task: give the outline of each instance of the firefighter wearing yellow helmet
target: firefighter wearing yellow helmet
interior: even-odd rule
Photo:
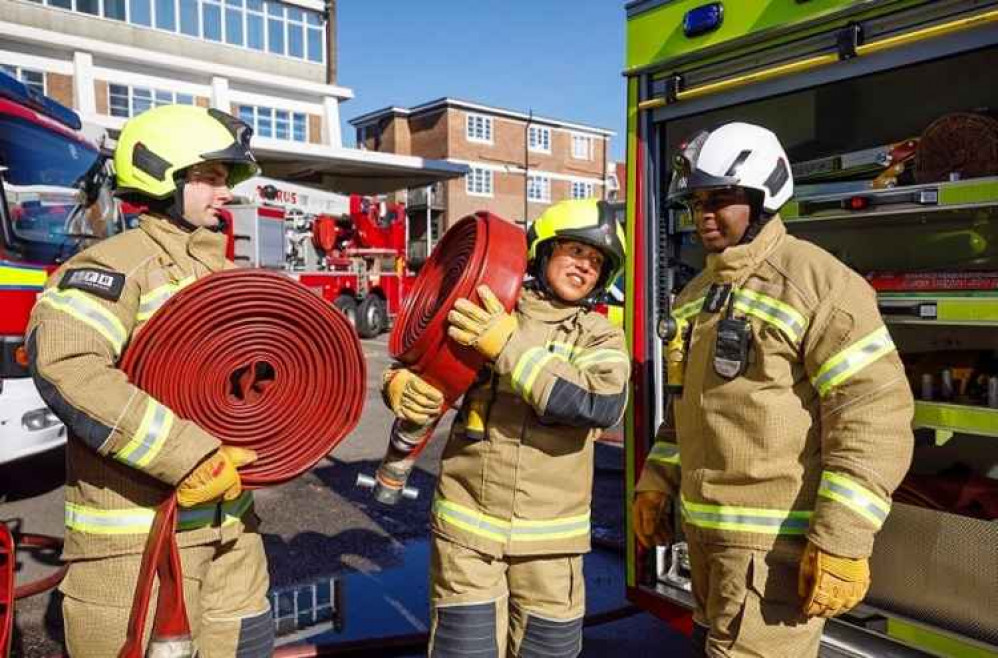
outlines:
[[[175,490],[180,504],[178,528],[187,612],[198,655],[207,657],[268,656],[272,654],[273,628],[267,601],[268,571],[250,492],[242,492],[237,468],[256,458],[252,451],[227,447],[197,424],[179,417],[163,403],[130,383],[118,365],[131,339],[171,296],[203,276],[234,266],[225,257],[226,240],[218,211],[232,198],[230,188],[259,171],[249,147],[250,127],[218,110],[186,106],[163,106],[138,115],[123,126],[114,157],[119,194],[147,209],[136,228],[92,246],[66,262],[50,278],[33,311],[27,333],[31,372],[43,398],[68,427],[64,558],[70,566],[62,585],[65,638],[71,656],[116,656],[123,643],[143,550],[157,504]]]
[[[899,356],[878,310],[875,293],[860,276],[819,247],[789,235],[777,213],[794,193],[789,161],[776,135],[761,126],[735,122],[693,135],[676,156],[669,200],[691,210],[707,265],[677,296],[672,313],[679,330],[669,349],[669,385],[682,390],[672,397],[676,441],[656,441],[645,463],[633,505],[634,533],[645,547],[669,543],[668,511],[673,501],[679,510],[689,551],[694,604],[694,655],[700,657],[817,656],[824,620],[847,611],[862,601],[870,582],[868,559],[877,533],[888,514],[892,495],[911,461],[913,400]]]
[[[479,351],[489,361],[464,399],[445,448],[432,514],[431,602],[431,657],[484,656],[539,656],[569,658],[580,653],[585,597],[581,555],[590,549],[590,504],[593,468],[593,443],[603,429],[618,423],[625,409],[629,364],[623,332],[591,308],[623,268],[625,240],[613,206],[597,200],[573,200],[555,204],[533,223],[528,235],[530,275],[513,313],[507,313],[487,286],[477,290],[480,303],[460,299],[448,316],[450,338]],[[441,394],[408,370],[390,368],[384,379],[385,398],[397,416],[419,423],[430,423],[440,412]]]

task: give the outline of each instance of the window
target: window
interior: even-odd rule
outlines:
[[[199,9],[197,0],[179,0],[180,22],[180,26],[181,32],[190,36],[200,37],[200,30]]]
[[[30,0],[48,6],[184,35],[235,47],[276,54],[318,64],[325,60],[325,19],[322,12],[306,9],[275,0]]]
[[[593,183],[589,182],[573,181],[571,184],[571,199],[586,199],[595,197],[595,187]]]
[[[308,121],[306,113],[257,106],[239,105],[237,114],[240,118],[254,128],[254,134],[261,137],[300,142],[308,142]]]
[[[466,178],[466,192],[470,195],[491,197],[493,186],[493,172],[487,169],[472,167]]]
[[[547,127],[531,125],[528,130],[528,147],[530,151],[537,151],[547,153],[551,152],[550,142],[551,138],[551,130]]]
[[[0,70],[17,79],[27,86],[31,90],[41,95],[45,95],[45,74],[40,71],[8,65],[0,64]]]
[[[582,160],[592,160],[593,141],[591,136],[578,134],[572,134],[572,158]]]
[[[108,104],[110,116],[128,118],[139,114],[153,107],[172,104],[181,104],[194,105],[194,95],[164,90],[160,90],[116,84],[108,84]]]
[[[242,0],[226,0],[225,17],[225,40],[227,44],[242,46],[244,43],[244,12],[242,8]]]
[[[547,176],[529,175],[527,183],[527,196],[529,201],[542,202],[550,202],[550,180]]]
[[[466,136],[469,141],[492,143],[492,125],[493,121],[491,117],[474,114],[468,114],[466,122]]]

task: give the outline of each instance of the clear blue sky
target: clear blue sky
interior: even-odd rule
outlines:
[[[355,98],[340,105],[345,144],[354,144],[354,131],[346,121],[367,112],[389,106],[410,107],[445,96],[546,116],[615,130],[611,145],[611,159],[624,159],[625,94],[623,77],[625,13],[623,0],[338,0],[338,84],[353,89]]]

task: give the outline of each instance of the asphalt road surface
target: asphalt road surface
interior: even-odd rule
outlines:
[[[365,638],[415,634],[426,631],[426,562],[429,508],[446,426],[442,427],[420,461],[409,483],[420,489],[419,499],[391,508],[381,507],[354,484],[358,473],[373,473],[384,451],[392,418],[379,399],[380,374],[389,362],[386,337],[362,343],[367,357],[367,403],[357,430],[307,474],[288,484],[254,493],[270,565],[274,607],[284,622],[278,644],[312,641],[331,644]],[[11,465],[0,466],[0,520],[22,532],[62,536],[64,467],[61,449]],[[583,656],[684,656],[687,652],[685,640],[652,617],[643,613],[586,630]],[[18,601],[12,656],[47,657],[62,653],[61,610],[59,594],[51,592]],[[623,458],[620,447],[600,444],[597,448],[597,473],[594,488],[594,536],[609,543],[622,542]],[[586,569],[589,611],[604,611],[624,606],[621,556],[602,549],[587,557]],[[18,551],[17,583],[23,583],[55,571],[60,561],[51,551]],[[391,655],[386,649],[370,655]]]

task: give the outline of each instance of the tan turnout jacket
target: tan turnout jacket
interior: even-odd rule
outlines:
[[[68,426],[65,559],[72,560],[142,552],[157,504],[201,461],[221,444],[193,422],[178,418],[169,408],[134,386],[117,366],[131,339],[171,296],[197,279],[232,266],[224,257],[225,236],[202,228],[189,234],[160,217],[142,216],[139,227],[99,243],[73,257],[51,276],[33,311],[27,333],[31,372],[44,400]],[[235,501],[180,510],[178,544],[188,546],[236,536],[243,530],[242,517],[252,508],[252,496],[247,492]]]
[[[673,399],[678,444],[657,441],[648,457],[636,490],[679,491],[684,527],[689,535],[708,543],[770,549],[779,537],[805,536],[830,554],[858,558],[869,556],[875,535],[889,512],[891,495],[909,467],[913,445],[913,399],[897,352],[878,310],[875,293],[863,279],[819,247],[788,235],[780,218],[775,216],[752,242],[709,255],[705,270],[680,293],[672,312],[681,327],[693,326],[687,350],[683,393]],[[713,359],[717,328],[728,307],[711,312],[709,299],[721,284],[732,286],[728,298],[734,317],[749,320],[754,343],[746,373],[730,381],[715,373]]]
[[[629,361],[622,331],[598,313],[552,301],[534,290],[523,290],[515,312],[519,326],[493,366],[481,373],[477,384],[467,393],[446,445],[433,512],[433,532],[452,541],[494,556],[585,552],[589,549],[591,491],[593,479],[593,442],[603,429],[619,422],[625,408]],[[485,439],[475,440],[466,436],[464,418],[471,400],[484,398],[488,404]]]

